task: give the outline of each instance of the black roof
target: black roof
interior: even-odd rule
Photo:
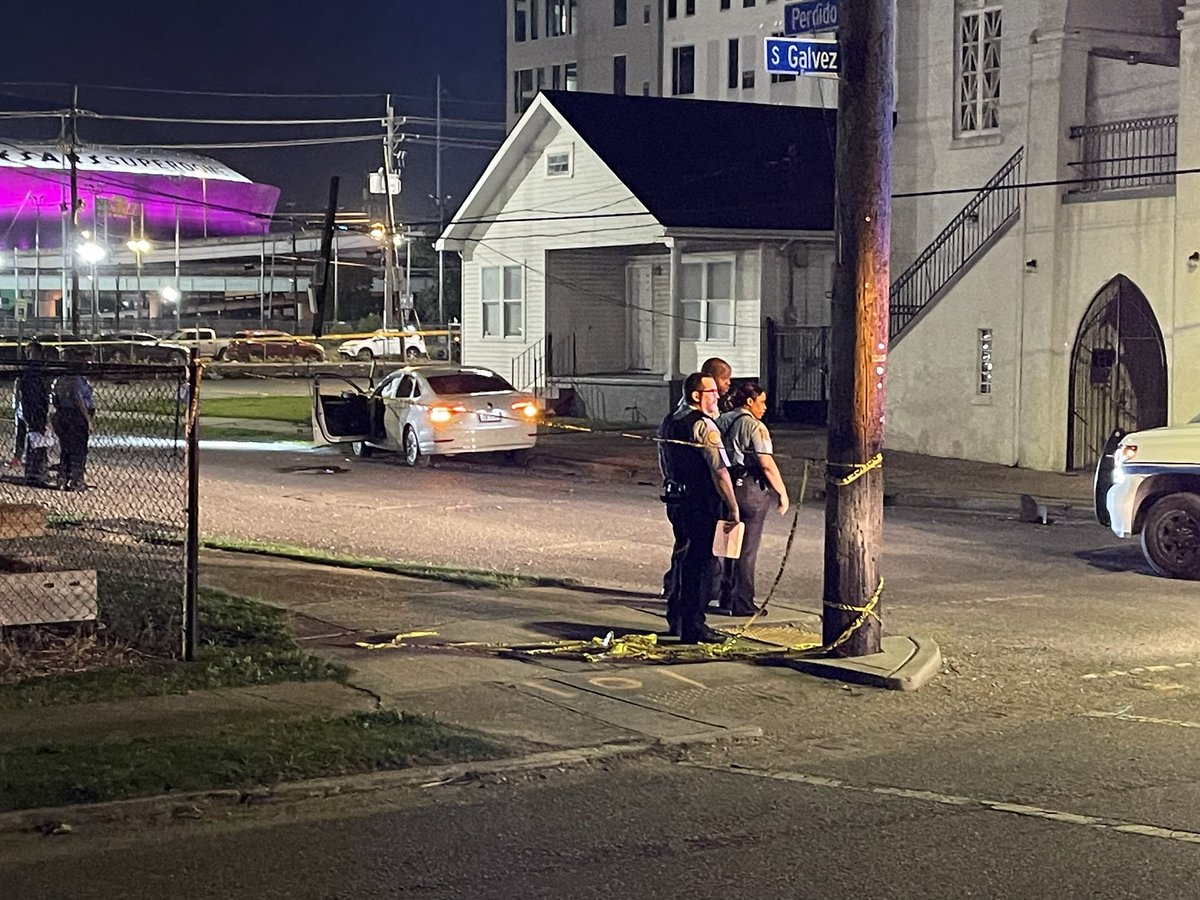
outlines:
[[[554,91],[545,93],[550,102],[663,226],[679,228],[776,229],[829,231],[834,227],[835,110],[757,104]]]

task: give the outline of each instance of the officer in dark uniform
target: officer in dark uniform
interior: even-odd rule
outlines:
[[[705,360],[700,369],[700,374],[712,377],[718,389],[719,411],[727,408],[726,403],[731,392],[732,370],[730,364],[720,357],[712,357]],[[671,593],[674,573],[673,566],[664,573],[662,590],[660,596],[668,599]],[[687,393],[682,393],[676,411],[681,412],[687,409],[690,403]],[[713,600],[719,595],[719,584],[714,584],[711,594]],[[713,417],[719,414],[715,411]]]
[[[694,373],[685,380],[683,396],[688,402],[667,416],[659,428],[659,460],[664,480],[663,498],[674,535],[671,590],[667,600],[667,618],[671,630],[679,634],[681,643],[718,642],[726,638],[705,625],[705,611],[718,570],[718,563],[712,552],[713,537],[724,506],[729,522],[739,521],[739,510],[727,468],[728,464],[714,418],[719,398],[719,389],[711,376]]]

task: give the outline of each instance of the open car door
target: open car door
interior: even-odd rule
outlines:
[[[317,445],[367,441],[370,435],[370,407],[371,397],[353,382],[340,376],[319,375],[314,378],[312,386],[312,409],[313,441]],[[334,385],[324,385],[322,380],[332,380]]]

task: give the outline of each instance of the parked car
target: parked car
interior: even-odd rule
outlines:
[[[219,361],[249,362],[254,361],[325,361],[325,349],[313,342],[278,330],[247,330],[237,332],[227,346],[220,349],[215,358]]]
[[[51,358],[62,357],[69,353],[91,353],[93,348],[91,341],[84,337],[68,333],[41,333],[29,337],[27,341],[35,341],[43,346]]]
[[[1118,431],[1111,436],[1098,462],[1094,480],[1095,510],[1098,521],[1107,526],[1119,537],[1139,536],[1144,557],[1156,572],[1167,577],[1200,580],[1200,414],[1184,425],[1158,428],[1128,434]]]
[[[313,383],[314,440],[328,444],[349,443],[356,456],[369,456],[377,450],[399,453],[404,464],[415,467],[426,456],[481,452],[506,451],[513,462],[522,462],[536,442],[537,424],[543,413],[535,397],[515,390],[509,382],[490,369],[444,365],[409,367],[390,373],[371,392],[364,391],[351,380],[338,376],[318,376]]]
[[[177,343],[190,349],[194,347],[198,350],[199,356],[206,358],[216,358],[221,350],[228,346],[229,341],[218,337],[214,329],[208,328],[193,327],[179,330],[171,334],[166,341]]]
[[[424,337],[415,332],[413,325],[401,330],[389,330],[379,329],[366,338],[347,340],[338,346],[339,356],[367,361],[377,358],[403,358],[414,360],[429,355]]]
[[[126,362],[183,364],[188,358],[188,349],[180,345],[162,341],[153,334],[137,332],[115,332],[100,334],[95,341],[95,360],[100,361],[118,363]]]

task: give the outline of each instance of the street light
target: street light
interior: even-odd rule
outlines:
[[[90,240],[78,246],[77,251],[80,258],[91,266],[92,296],[92,327],[93,335],[98,334],[99,328],[98,297],[99,293],[97,274],[97,264],[107,256],[107,248]]]

